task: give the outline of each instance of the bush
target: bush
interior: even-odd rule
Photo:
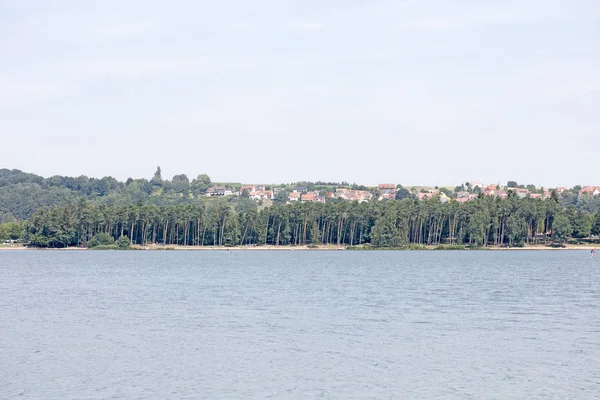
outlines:
[[[410,250],[427,250],[427,248],[425,245],[415,244],[410,244],[406,246],[405,249]]]
[[[380,250],[380,249],[375,247],[370,244],[364,244],[360,245],[348,246],[347,245],[346,250]]]
[[[100,246],[109,246],[114,244],[115,242],[111,235],[107,233],[98,233],[98,234],[88,241],[87,246],[88,248],[92,248]]]
[[[120,236],[115,243],[119,249],[128,249],[130,245],[130,239],[125,236]]]
[[[24,233],[22,224],[15,222],[9,222],[7,223],[0,223],[0,241],[5,240],[16,240],[24,237]]]
[[[37,233],[30,236],[30,245],[33,247],[48,247],[49,245],[49,239],[45,236],[40,233]]]
[[[433,249],[435,250],[465,250],[465,246],[463,245],[438,245],[438,246]]]
[[[90,248],[93,250],[117,250],[121,249],[117,246],[113,244],[114,245],[98,245]]]

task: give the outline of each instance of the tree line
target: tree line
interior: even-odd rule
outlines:
[[[47,178],[15,169],[0,169],[0,223],[13,222],[27,219],[38,209],[55,205],[65,205],[73,202],[82,197],[99,204],[114,205],[134,205],[140,202],[152,204],[159,207],[195,202],[199,198],[203,197],[208,188],[215,184],[207,174],[201,174],[191,180],[186,174],[175,175],[171,180],[162,178],[162,168],[158,167],[150,180],[143,178],[134,179],[130,178],[123,182],[112,177],[92,178],[85,176],[74,177],[54,176]],[[309,190],[333,190],[337,187],[364,188],[355,184],[351,185],[347,182],[299,182],[278,185],[278,187],[287,189],[280,192],[276,202],[283,203],[287,200],[287,194],[297,186],[301,186]],[[236,191],[241,187],[241,183],[230,183],[225,185]]]
[[[373,201],[363,203],[335,200],[324,203],[309,203],[275,204],[270,207],[261,207],[252,200],[240,198],[230,201],[223,199],[199,199],[183,204],[161,205],[139,202],[135,204],[107,204],[82,198],[76,201],[38,209],[24,222],[11,224],[11,235],[15,237],[15,225],[21,228],[20,235],[33,246],[48,247],[87,246],[92,241],[99,243],[118,242],[120,246],[158,244],[188,246],[317,245],[399,247],[411,245],[516,246],[539,244],[562,243],[570,238],[581,239],[600,234],[600,212],[590,213],[571,205],[563,208],[555,197],[547,200],[522,198],[512,194],[507,200],[482,196],[463,205],[454,201],[442,203],[437,198],[421,201],[411,198],[396,200]]]

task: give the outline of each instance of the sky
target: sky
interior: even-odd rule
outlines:
[[[149,179],[159,164],[166,179],[184,172],[191,179],[205,172],[215,181],[258,183],[309,181],[344,181],[368,184],[387,182],[408,185],[454,185],[465,181],[529,183],[546,186],[600,185],[600,3],[596,0],[286,0],[168,0],[102,0],[0,0],[0,168],[16,168],[46,176],[58,175]]]

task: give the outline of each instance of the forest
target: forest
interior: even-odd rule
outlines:
[[[152,180],[133,180],[123,183],[111,178],[96,179],[70,178],[41,178],[34,175],[0,169],[0,211],[5,218],[0,225],[0,240],[19,239],[37,247],[52,247],[112,245],[122,248],[155,244],[189,246],[312,246],[325,245],[348,246],[370,246],[378,248],[400,248],[410,246],[461,246],[478,247],[501,246],[523,246],[535,244],[562,244],[569,240],[576,241],[589,240],[600,234],[600,215],[597,198],[565,195],[562,199],[554,192],[548,200],[522,198],[511,192],[507,199],[479,196],[472,201],[463,204],[453,201],[442,203],[437,198],[421,201],[411,195],[398,200],[373,200],[361,203],[331,198],[325,203],[308,203],[275,201],[269,207],[243,196],[230,196],[226,198],[207,198],[200,195],[211,183],[207,176],[200,176],[192,181],[181,178],[163,181],[159,169]],[[340,183],[321,183],[323,187]]]

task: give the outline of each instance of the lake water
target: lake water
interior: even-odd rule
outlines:
[[[213,252],[207,251],[106,252],[48,251],[0,251],[0,399],[235,399],[240,398],[329,399],[600,399],[600,258],[592,259],[587,251],[362,252],[278,251]]]

